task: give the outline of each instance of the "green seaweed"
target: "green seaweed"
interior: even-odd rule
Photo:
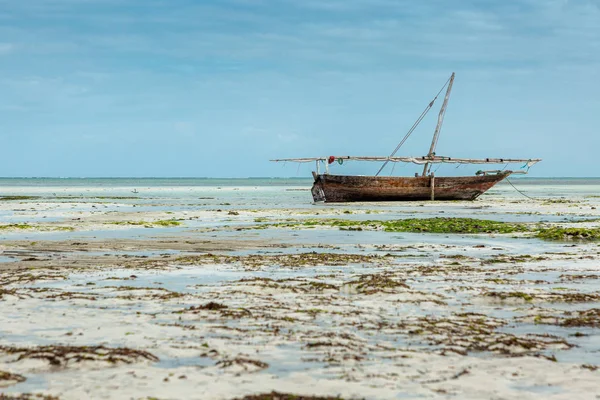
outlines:
[[[275,226],[286,227],[294,227],[303,226],[307,227],[322,226],[330,226],[348,230],[358,230],[358,228],[373,230],[383,230],[387,232],[437,233],[475,234],[488,233],[503,234],[519,232],[529,232],[530,228],[525,225],[505,222],[467,218],[450,218],[437,217],[433,218],[414,218],[384,221],[378,220],[357,221],[336,219],[313,219],[275,224]]]
[[[575,201],[562,198],[560,199],[550,199],[546,200],[542,203],[543,205],[560,204],[573,204],[578,203]]]
[[[546,227],[515,223],[471,218],[458,218],[436,217],[434,218],[412,218],[393,220],[371,220],[359,221],[328,218],[320,219],[291,220],[268,225],[272,227],[297,228],[301,227],[310,228],[322,226],[336,227],[341,230],[355,231],[370,230],[381,230],[389,232],[429,233],[444,234],[499,234],[522,233],[533,233],[535,237],[545,240],[600,240],[600,228],[564,227]]]
[[[527,302],[531,302],[534,298],[532,295],[522,292],[487,292],[485,295],[489,297],[495,297],[504,300],[511,298],[523,299],[523,300]]]
[[[156,221],[152,222],[153,225],[160,226],[168,227],[169,226],[180,226],[182,223],[180,221],[174,220],[158,220],[160,221]]]
[[[542,228],[536,235],[536,237],[545,240],[553,240],[557,241],[568,240],[578,240],[585,241],[600,240],[600,228],[585,228],[573,227],[569,228],[559,227],[552,227],[550,228]]]
[[[74,227],[60,226],[47,226],[49,225],[41,226],[36,226],[25,223],[23,224],[14,224],[0,225],[0,230],[30,230],[53,231],[74,231]]]
[[[35,227],[29,224],[8,224],[6,225],[0,225],[0,230],[22,230],[35,229]]]
[[[465,234],[496,233],[501,234],[519,232],[525,232],[530,231],[525,225],[494,221],[468,218],[428,218],[424,219],[409,219],[390,221],[385,221],[383,224],[387,232],[415,232],[438,233],[458,233]]]
[[[117,225],[134,226],[147,226],[145,227],[159,226],[166,227],[179,226],[182,224],[179,220],[172,219],[168,220],[146,221],[119,221],[109,222],[109,224]]]

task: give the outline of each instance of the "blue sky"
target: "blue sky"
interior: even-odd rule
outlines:
[[[233,0],[211,1],[171,0],[0,0],[0,176],[209,176],[213,177],[302,176],[309,174],[311,167],[268,163],[270,157],[389,154],[453,70],[457,75],[437,153],[458,157],[539,157],[545,160],[530,171],[533,176],[600,176],[600,165],[596,155],[600,145],[600,0],[507,0],[419,1],[397,0]],[[421,155],[427,153],[440,101],[398,155]],[[336,168],[336,172],[373,174],[377,165],[351,164]],[[471,173],[470,169],[450,167],[437,173]],[[395,174],[412,173],[415,168],[396,166]]]

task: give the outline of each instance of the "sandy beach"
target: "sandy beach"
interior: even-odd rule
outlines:
[[[253,399],[260,394],[287,393],[311,399],[393,399],[416,398],[507,399],[597,399],[600,394],[600,245],[595,236],[600,228],[600,199],[597,184],[565,182],[522,186],[534,199],[522,197],[503,184],[474,202],[430,202],[312,205],[306,181],[281,184],[252,183],[211,186],[129,186],[25,185],[4,187],[0,199],[0,399]]]

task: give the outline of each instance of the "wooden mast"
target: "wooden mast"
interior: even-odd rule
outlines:
[[[446,92],[443,104],[441,108],[438,116],[438,120],[429,152],[428,157],[434,156],[436,147],[444,117],[447,105],[452,87],[455,76],[455,73],[453,72],[450,78],[448,88]],[[430,165],[430,163],[426,163],[424,167],[422,175],[425,176]]]

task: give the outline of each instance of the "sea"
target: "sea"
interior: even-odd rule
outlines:
[[[0,178],[0,196],[37,196],[49,199],[66,200],[70,197],[123,197],[138,198],[143,201],[155,198],[173,198],[198,200],[217,200],[234,205],[281,206],[282,202],[291,207],[300,206],[312,203],[312,198],[309,192],[313,180],[309,178],[258,178],[68,178]],[[548,178],[526,177],[511,177],[510,180],[505,180],[484,194],[481,198],[494,198],[499,196],[503,198],[575,198],[600,196],[600,177],[592,177],[574,178],[570,177]]]

